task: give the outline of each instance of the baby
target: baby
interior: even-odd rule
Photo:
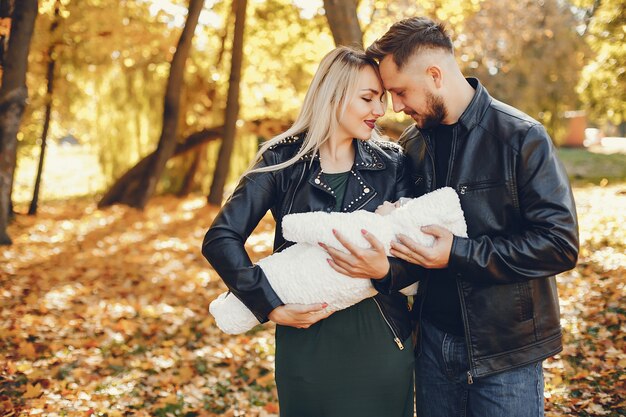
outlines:
[[[455,235],[467,237],[467,228],[458,196],[452,188],[446,187],[414,199],[402,199],[395,203],[385,202],[374,213],[361,210],[350,213],[338,213],[315,212],[291,214],[284,217],[282,228],[284,239],[297,243],[281,252],[272,254],[258,262],[276,293],[284,303],[310,304],[327,302],[329,311],[342,310],[378,293],[369,280],[352,278],[339,273],[330,267],[326,260],[329,256],[318,244],[319,242],[341,249],[342,245],[336,239],[331,230],[336,229],[351,243],[364,249],[370,246],[360,232],[363,228],[382,242],[388,257],[391,243],[400,232],[424,246],[432,246],[435,237],[420,232],[422,226],[437,224],[447,229]],[[209,311],[214,317],[219,328],[226,333],[237,334],[247,331],[259,323],[253,314],[231,292],[220,294],[210,305]],[[401,291],[407,295],[414,294],[417,284]]]

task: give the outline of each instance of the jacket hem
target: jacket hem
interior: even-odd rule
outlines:
[[[475,377],[484,377],[509,370],[532,363],[544,360],[562,351],[561,332],[554,337],[519,349],[488,357],[475,358],[472,368]]]

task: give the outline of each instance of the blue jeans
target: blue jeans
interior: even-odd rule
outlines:
[[[543,377],[542,362],[537,362],[485,377],[473,377],[473,384],[468,382],[469,365],[466,344],[464,338],[445,333],[430,323],[422,319],[421,334],[421,352],[416,359],[416,404],[418,417],[544,417]]]

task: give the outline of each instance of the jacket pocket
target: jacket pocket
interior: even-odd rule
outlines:
[[[531,282],[521,282],[516,285],[517,289],[518,306],[519,314],[519,320],[524,321],[532,319],[534,316],[534,312],[532,294]]]
[[[461,196],[468,192],[498,187],[502,186],[506,183],[501,180],[486,180],[470,183],[461,184],[457,187],[457,191]]]

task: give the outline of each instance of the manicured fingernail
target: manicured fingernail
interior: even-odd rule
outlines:
[[[337,234],[337,231],[334,229],[332,229],[333,234]]]
[[[328,264],[331,264],[332,260],[331,262],[331,259],[327,259],[329,258],[326,259]]]
[[[368,234],[366,233],[368,232],[364,229],[361,229],[361,233],[364,235]]]
[[[322,306],[322,308],[324,308],[328,307],[328,304],[327,303],[323,303]]]
[[[323,248],[325,248],[325,246],[322,242],[318,242],[318,245],[322,247]]]

